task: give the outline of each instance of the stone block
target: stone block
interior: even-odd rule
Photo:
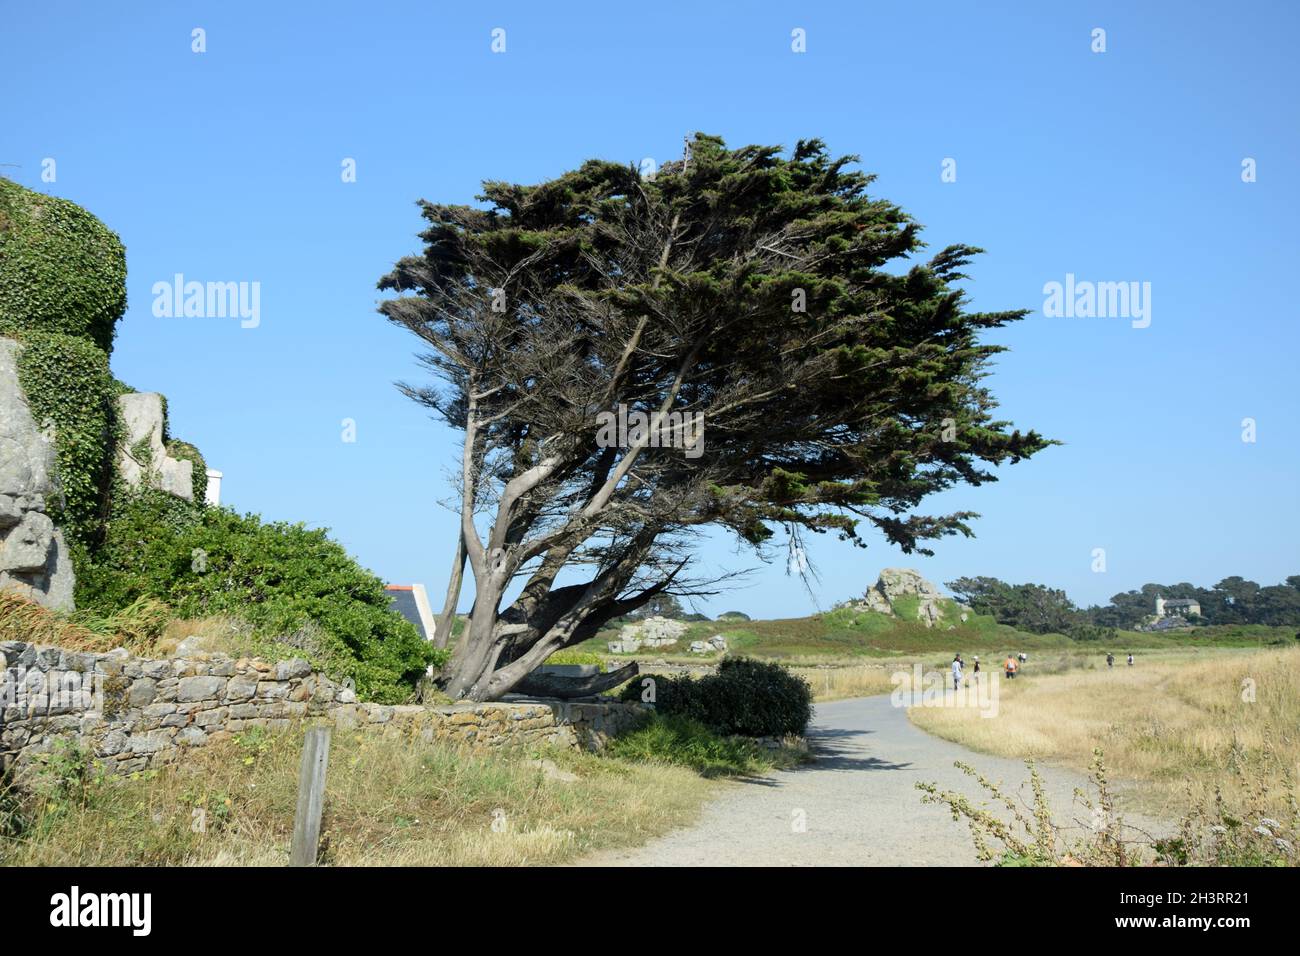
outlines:
[[[194,715],[192,723],[196,726],[207,728],[212,728],[220,726],[227,720],[229,715],[228,708],[221,707],[211,710],[203,711]]]
[[[222,678],[210,676],[194,676],[181,678],[178,685],[177,700],[182,701],[194,701],[214,699],[222,694],[226,682]]]
[[[157,693],[157,685],[155,680],[147,677],[140,677],[133,682],[127,693],[127,703],[130,708],[144,708],[155,700]]]
[[[305,660],[297,658],[276,663],[275,668],[276,679],[281,681],[290,679],[306,677],[312,673],[311,665]]]
[[[254,697],[258,689],[258,684],[255,679],[250,679],[242,677],[234,677],[227,683],[226,694],[226,699],[230,701],[248,700]]]

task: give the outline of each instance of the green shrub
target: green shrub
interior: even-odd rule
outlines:
[[[682,716],[667,716],[655,713],[641,726],[610,741],[606,753],[611,756],[642,762],[663,763],[689,767],[706,776],[747,774],[760,772],[771,766],[761,748],[753,742],[742,738],[722,738],[698,720]]]
[[[1067,636],[1076,641],[1089,641],[1094,642],[1104,640],[1114,642],[1118,637],[1116,628],[1090,624],[1076,624],[1068,629]]]
[[[691,718],[720,733],[755,737],[803,734],[812,715],[812,691],[807,682],[777,663],[738,657],[723,659],[716,673],[697,678],[681,675],[655,675],[655,706],[658,713]],[[625,700],[640,700],[642,691],[639,680],[623,688],[620,697]]]
[[[181,618],[228,614],[248,622],[261,636],[289,642],[334,679],[352,678],[361,697],[386,702],[405,701],[431,658],[432,646],[395,610],[381,580],[361,567],[322,530],[310,530],[300,524],[264,523],[257,515],[240,515],[228,509],[199,507],[157,490],[119,494],[101,548],[77,569],[77,606],[107,615],[145,596],[167,603]]]
[[[111,351],[117,322],[126,308],[125,250],[118,237],[85,209],[67,200],[36,193],[0,176],[0,323],[13,324],[19,328],[62,333],[90,341],[106,354]]]
[[[743,612],[734,610],[721,613],[715,620],[722,621],[728,619],[746,621],[750,621],[751,617]]]

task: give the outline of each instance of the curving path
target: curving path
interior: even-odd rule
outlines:
[[[1021,792],[1028,803],[1027,771],[1022,762],[980,754],[917,729],[886,695],[818,704],[807,736],[818,758],[807,766],[729,785],[724,794],[708,805],[695,825],[672,832],[642,847],[598,852],[579,861],[580,865],[620,866],[817,865],[973,865],[978,863],[965,822],[954,822],[946,808],[922,804],[916,781],[935,781],[941,788],[980,797],[980,787],[954,766],[954,760],[966,761],[1009,792]],[[1074,804],[1074,787],[1086,787],[1086,777],[1070,770],[1039,765],[1058,822],[1087,821],[1087,810]],[[795,833],[792,822],[801,814],[807,828]],[[1126,819],[1149,827],[1151,823],[1126,814]]]

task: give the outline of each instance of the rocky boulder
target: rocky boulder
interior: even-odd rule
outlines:
[[[668,647],[676,645],[689,628],[689,624],[685,622],[658,616],[654,616],[638,622],[624,625],[617,640],[608,642],[607,646],[611,653],[635,653],[643,647],[650,648]]]
[[[900,598],[911,597],[917,598],[916,618],[927,627],[935,627],[944,618],[943,597],[938,588],[913,569],[887,568],[882,571],[877,581],[854,606],[859,608],[898,617],[897,605]]]
[[[689,647],[690,652],[695,653],[704,653],[725,652],[727,649],[727,643],[725,638],[720,634],[716,634],[705,641],[693,641]]]
[[[625,643],[635,642],[642,646],[651,647],[671,646],[677,643],[690,627],[686,622],[655,616],[633,624],[625,625],[620,634],[620,640]]]

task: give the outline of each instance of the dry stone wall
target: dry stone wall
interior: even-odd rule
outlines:
[[[384,705],[357,701],[354,691],[314,672],[305,660],[269,662],[221,655],[155,660],[136,658],[121,649],[106,654],[78,652],[20,642],[0,642],[0,765],[20,768],[61,739],[76,740],[110,772],[132,772],[174,760],[191,747],[200,746],[253,727],[285,729],[295,720],[325,718],[341,728],[402,735],[427,742],[444,741],[482,747],[512,744],[548,744],[599,749],[614,735],[636,724],[644,710],[640,705],[620,702],[519,700],[446,706]]]

